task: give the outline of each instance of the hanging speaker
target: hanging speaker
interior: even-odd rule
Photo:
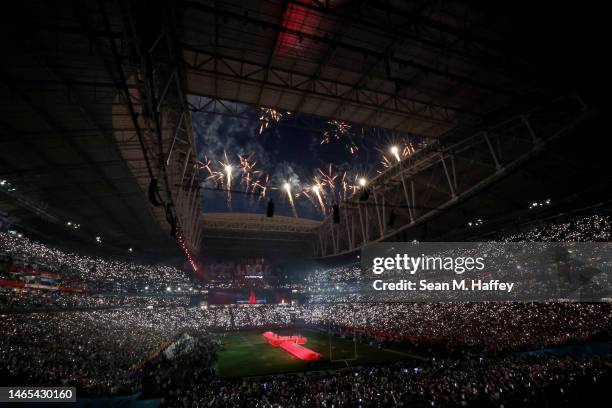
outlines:
[[[159,200],[157,195],[158,191],[157,179],[153,177],[150,181],[148,192],[148,197],[152,205],[158,207],[162,204]]]
[[[339,224],[340,222],[340,213],[339,206],[338,204],[334,204],[332,207],[333,218],[333,222],[336,224]]]
[[[387,225],[388,227],[392,227],[394,224],[396,219],[396,215],[394,211],[392,210],[389,215],[388,222],[387,220]]]
[[[370,193],[368,189],[367,188],[363,188],[359,197],[359,200],[362,201],[367,201],[369,198]]]
[[[267,207],[266,216],[271,218],[272,217],[274,216],[274,204],[272,200],[271,199],[268,203]]]

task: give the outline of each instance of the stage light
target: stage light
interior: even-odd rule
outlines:
[[[171,292],[171,287],[167,287],[166,290],[166,291]]]
[[[95,239],[97,243],[101,243],[102,241],[101,237],[100,236],[96,236]]]
[[[71,226],[72,224],[69,220],[67,223],[68,226]]]
[[[226,165],[224,169],[225,169],[225,172],[229,175],[231,175],[233,169],[231,165]]]
[[[358,179],[358,182],[361,187],[365,187],[366,183],[367,185],[367,180],[363,177],[362,177]]]
[[[291,186],[288,182],[285,182],[283,185],[283,189],[288,192],[290,192]]]
[[[319,186],[315,185],[311,187],[311,191],[315,193],[318,193],[319,191]]]

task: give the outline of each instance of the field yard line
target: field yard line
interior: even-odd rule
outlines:
[[[255,347],[250,340],[247,339],[243,334],[239,332],[240,337],[252,348],[254,349]]]
[[[421,356],[415,355],[408,353],[402,352],[395,350],[384,348],[382,348],[382,350],[388,352],[397,354],[415,359],[423,361],[427,361],[429,359]]]

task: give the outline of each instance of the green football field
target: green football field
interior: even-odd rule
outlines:
[[[253,331],[244,331],[219,334],[223,344],[223,349],[218,353],[217,374],[222,377],[231,377],[254,376],[281,373],[344,367],[348,365],[357,365],[401,361],[415,361],[423,357],[411,353],[410,350],[394,349],[381,349],[363,344],[357,344],[357,359],[352,361],[355,355],[355,346],[353,341],[332,336],[331,340],[327,333],[311,329],[272,330],[281,335],[301,334],[307,338],[305,346],[321,354],[322,358],[317,361],[302,361],[280,348],[269,345],[262,334],[265,330]],[[334,361],[330,361],[330,342],[331,344],[331,354]]]

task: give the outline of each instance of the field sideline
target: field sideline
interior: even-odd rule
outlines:
[[[255,330],[225,333],[219,335],[223,343],[223,349],[218,353],[217,374],[221,377],[232,377],[253,376],[344,367],[348,365],[357,365],[401,361],[415,361],[423,357],[411,354],[409,350],[401,351],[393,351],[374,347],[364,344],[357,344],[357,360],[351,361],[330,361],[330,346],[329,337],[326,333],[312,329],[282,329],[273,331],[282,335],[301,334],[308,338],[305,346],[321,354],[322,358],[317,361],[301,361],[280,348],[270,346],[262,335],[265,330]],[[331,340],[333,360],[351,359],[354,357],[354,344],[352,340],[332,336]]]

